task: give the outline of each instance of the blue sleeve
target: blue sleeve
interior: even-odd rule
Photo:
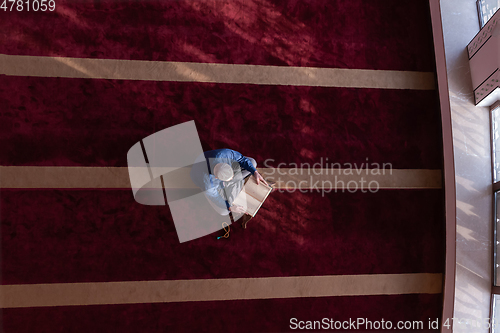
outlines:
[[[212,186],[210,182],[210,178],[209,177],[205,177],[205,182],[204,187],[203,189],[206,196],[217,206],[222,209],[228,209],[229,207],[227,201],[222,198],[219,193],[216,187]]]
[[[251,161],[240,153],[236,151],[232,150],[230,150],[232,156],[230,158],[233,160],[237,161],[242,168],[248,171],[253,175],[256,170]]]
[[[210,200],[217,206],[222,209],[229,209],[227,201],[223,200],[221,196],[219,194],[216,188],[213,187],[208,189],[204,192],[205,194],[208,198]]]

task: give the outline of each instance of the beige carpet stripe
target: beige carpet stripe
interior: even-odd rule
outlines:
[[[15,55],[0,55],[0,74],[21,76],[83,78],[163,81],[211,82],[216,83],[239,83],[267,85],[315,86],[334,87],[397,89],[435,90],[436,86],[433,72],[393,71],[356,69],[347,69],[281,66],[243,65],[206,63],[150,61],[103,59],[57,57],[25,56]]]
[[[286,190],[306,190],[324,189],[337,190],[370,189],[374,190],[377,186],[381,189],[416,189],[421,188],[430,189],[442,187],[441,170],[411,169],[329,169],[259,168],[259,172],[267,179],[277,181],[276,188]],[[0,188],[93,188],[130,188],[129,173],[128,168],[124,167],[64,167],[14,166],[0,166]],[[178,169],[172,172],[165,168],[164,182],[166,188],[196,188],[189,177],[189,168]]]
[[[80,305],[147,303],[260,299],[311,297],[380,295],[409,294],[436,294],[442,292],[442,274],[419,273],[415,274],[346,275],[285,277],[186,280],[117,282],[90,283],[46,284],[8,285],[0,285],[1,308],[42,307]]]

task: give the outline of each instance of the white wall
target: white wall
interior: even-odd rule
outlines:
[[[479,25],[475,0],[441,0],[441,6],[452,119],[456,179],[457,213],[456,279],[454,317],[475,320],[482,320],[490,317],[491,268],[492,246],[492,216],[490,132],[489,108],[474,107],[472,86],[466,49],[467,45],[479,30]],[[464,325],[454,325],[454,332],[490,332],[485,328],[480,329]]]

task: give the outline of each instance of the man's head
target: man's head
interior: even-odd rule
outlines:
[[[234,177],[234,173],[232,168],[229,164],[225,163],[219,163],[215,165],[213,172],[214,176],[219,179],[223,181],[229,181]]]

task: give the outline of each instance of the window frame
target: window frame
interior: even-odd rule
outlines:
[[[489,20],[485,22],[483,22],[484,15],[483,17],[481,9],[482,7],[480,2],[484,0],[476,0],[476,6],[478,13],[478,18],[480,30],[486,25]],[[497,3],[497,9],[494,13],[493,11],[492,17],[494,15],[496,11],[500,10],[500,4],[498,1]]]
[[[497,207],[497,196],[500,201],[500,179],[495,182],[496,173],[495,164],[495,150],[494,125],[495,127],[494,118],[494,111],[500,108],[500,101],[496,101],[489,109],[490,127],[490,142],[491,162],[492,172],[491,174],[492,186],[493,213],[492,217],[493,229],[492,242],[493,253],[491,261],[492,273],[491,293],[490,312],[491,321],[499,318],[494,318],[494,306],[500,306],[499,304],[495,304],[495,295],[500,296],[500,283],[497,268],[497,260],[498,252],[497,245],[498,237],[497,239],[499,222],[497,222],[497,215],[500,207]],[[496,333],[500,332],[500,322],[495,322],[495,328],[491,324],[489,331],[492,333]],[[499,124],[500,122],[500,114],[499,116]]]

